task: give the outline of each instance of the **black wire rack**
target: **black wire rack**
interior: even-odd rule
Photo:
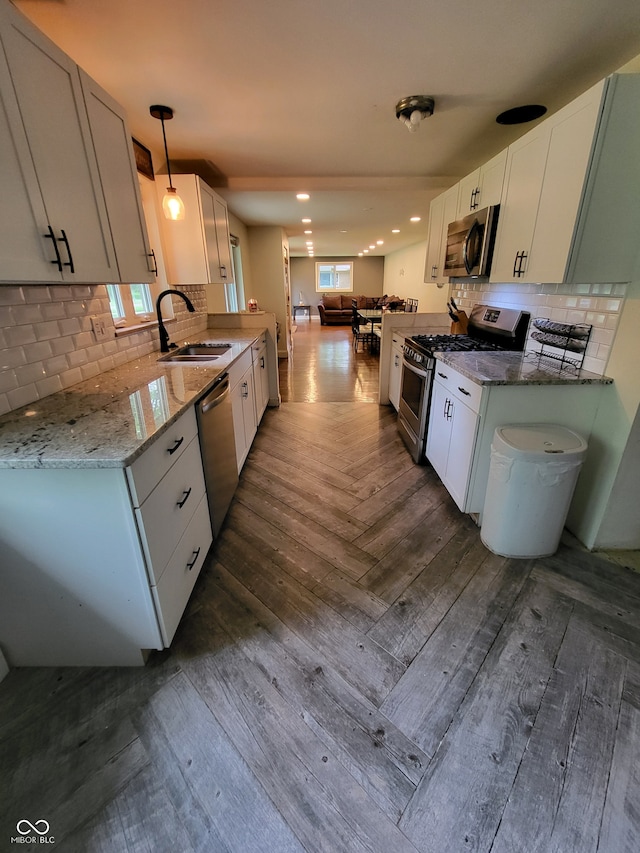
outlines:
[[[536,318],[533,322],[534,330],[530,337],[540,345],[540,351],[531,354],[541,359],[548,359],[559,363],[559,369],[570,369],[577,372],[582,368],[588,343],[591,335],[592,326],[588,324],[569,324],[551,320],[547,318]]]

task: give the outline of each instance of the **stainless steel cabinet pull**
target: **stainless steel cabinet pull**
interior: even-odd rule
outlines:
[[[242,393],[242,397],[247,399],[248,395],[248,383],[243,381],[242,386],[243,390]]]
[[[42,235],[46,238],[52,240],[53,245],[56,257],[56,259],[51,261],[50,263],[57,265],[59,271],[62,272],[63,267],[60,254],[57,245],[57,241],[55,235],[51,226],[49,224],[48,229],[49,233]]]
[[[180,509],[184,506],[188,499],[190,495],[192,490],[191,487],[189,489],[184,491],[183,494],[184,496],[182,500],[177,502],[177,505]]]
[[[469,391],[464,388],[460,386],[458,386],[458,390],[463,394],[467,396],[470,396],[471,394]]]
[[[173,447],[169,448],[168,449],[168,453],[171,455],[180,447],[184,440],[184,437],[180,437],[182,438],[177,439]]]
[[[58,238],[59,242],[63,242],[67,251],[68,257],[69,258],[68,262],[64,262],[63,265],[69,267],[72,274],[75,273],[74,263],[68,239],[64,230],[65,229],[61,229],[62,238]]]
[[[201,549],[199,548],[198,548],[192,552],[193,554],[193,558],[191,562],[187,563],[186,568],[190,571],[192,570],[197,560]]]

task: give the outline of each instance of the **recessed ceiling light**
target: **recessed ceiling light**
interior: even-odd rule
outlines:
[[[300,221],[303,223],[310,223],[313,221],[309,218],[304,218]]]
[[[369,249],[364,249],[363,252],[365,254],[369,252]]]
[[[375,244],[371,244],[369,247],[369,249],[373,249],[372,250],[376,248]]]
[[[296,196],[297,199],[303,201],[309,200],[310,197],[308,193],[298,193]]]
[[[534,105],[524,105],[506,110],[497,116],[496,122],[503,125],[512,125],[529,122],[539,118],[547,112],[547,108],[542,105],[532,104]]]
[[[417,216],[414,216],[410,218],[411,223],[412,222],[417,222],[421,221],[421,217]]]
[[[308,235],[313,233],[312,230],[305,230],[304,233]]]
[[[362,257],[363,256],[363,252],[359,252],[358,255],[358,257]]]
[[[348,233],[346,229],[344,230],[340,230],[339,233],[343,234]]]
[[[378,240],[376,241],[377,245],[383,245],[384,241],[382,240]]]
[[[400,233],[400,229],[392,229],[392,230],[391,234],[392,233],[397,234],[395,233]]]

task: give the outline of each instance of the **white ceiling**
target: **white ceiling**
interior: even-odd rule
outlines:
[[[235,214],[247,224],[283,225],[290,237],[291,255],[305,254],[302,216],[309,216],[317,255],[352,255],[380,239],[385,242],[371,254],[383,254],[425,239],[430,198],[505,147],[531,125],[508,128],[494,123],[497,113],[524,103],[543,103],[553,112],[593,83],[640,54],[640,2],[636,0],[368,0],[70,0],[15,0],[15,4],[126,108],[133,135],[153,151],[156,171],[162,170],[164,159],[160,123],[149,116],[149,105],[159,103],[173,107],[176,118],[166,125],[170,158],[209,160],[224,177],[220,191]],[[413,93],[435,97],[435,113],[412,135],[395,117],[395,103]],[[295,191],[310,191],[310,201],[297,202]],[[423,217],[420,223],[410,224],[412,214]]]

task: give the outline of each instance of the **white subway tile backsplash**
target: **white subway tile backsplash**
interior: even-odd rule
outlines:
[[[3,393],[0,393],[0,415],[8,414],[11,410],[11,409],[7,395]]]
[[[48,340],[59,336],[59,330],[58,321],[54,320],[42,322],[34,326],[37,339],[41,341],[44,340]]]
[[[53,345],[54,341],[46,340],[28,344],[22,348],[24,354],[25,362],[30,363],[41,362],[55,354],[54,352]]]
[[[39,304],[25,304],[10,307],[10,314],[15,325],[34,324],[39,324],[45,319]]]
[[[37,341],[35,327],[31,325],[24,325],[22,326],[15,326],[6,328],[4,333],[8,346],[11,347],[23,346]]]
[[[81,330],[81,326],[80,319],[76,317],[72,318],[62,319],[58,321],[58,326],[60,334],[64,336],[78,334]]]
[[[64,388],[59,374],[54,376],[48,377],[40,380],[35,383],[39,398],[44,397],[62,390]]]
[[[14,390],[18,388],[18,381],[14,370],[6,369],[0,371],[0,393],[5,393]]]
[[[24,304],[25,300],[23,290],[24,289],[20,287],[6,286],[0,286],[0,306],[12,306]]]
[[[39,398],[35,384],[30,384],[8,392],[7,397],[12,411],[13,410],[19,408]]]

